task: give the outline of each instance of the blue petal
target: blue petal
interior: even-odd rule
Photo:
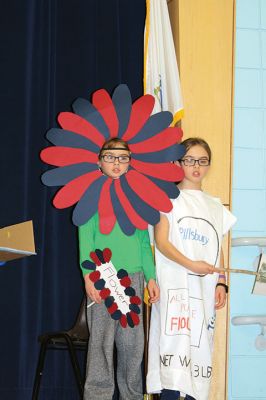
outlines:
[[[82,265],[83,268],[94,271],[95,269],[96,271],[96,268],[95,263],[94,263],[89,260],[84,260],[86,261],[83,261],[81,265]]]
[[[138,305],[134,304],[130,304],[129,307],[129,309],[137,314],[140,314],[140,309]]]
[[[105,301],[105,305],[108,309],[114,302],[114,298],[113,296],[109,296],[105,299],[104,303]]]
[[[134,234],[135,230],[136,230],[135,226],[131,223],[120,202],[116,194],[114,186],[114,185],[113,181],[112,184],[110,188],[110,193],[114,212],[118,222],[121,229],[126,235],[130,236],[130,235]]]
[[[124,175],[120,177],[120,181],[123,191],[135,210],[143,219],[149,223],[149,224],[154,225],[158,223],[160,219],[160,215],[158,211],[152,207],[150,206],[145,202],[132,190],[127,181],[125,175]]]
[[[121,310],[116,310],[115,312],[111,314],[111,318],[115,320],[119,320],[121,318],[122,314]]]
[[[116,110],[117,115],[119,123],[118,137],[122,137],[128,126],[129,121],[131,113],[132,105],[132,100],[130,92],[128,86],[124,84],[120,84],[114,91],[112,98],[113,103]]]
[[[73,109],[75,113],[83,118],[93,125],[93,126],[97,128],[100,133],[107,139],[110,137],[110,133],[108,128],[103,118],[96,108],[92,105],[89,101],[82,98],[77,98],[72,105]]]
[[[132,154],[132,158],[140,161],[154,163],[161,163],[173,161],[180,159],[184,154],[185,153],[184,148],[184,146],[179,144],[175,144],[173,145],[160,151],[154,152],[148,152],[148,148],[146,153],[134,153]]]
[[[51,128],[47,133],[46,136],[49,141],[53,144],[59,146],[69,147],[74,148],[79,148],[88,150],[95,153],[98,153],[100,148],[94,143],[87,138],[83,136],[73,132],[65,130],[55,128]]]
[[[73,212],[72,220],[75,226],[79,226],[84,224],[97,212],[100,194],[102,186],[107,179],[108,178],[104,176],[102,176],[92,183],[81,198],[75,208]]]
[[[127,320],[129,327],[133,328],[134,327],[134,323],[129,313],[126,314]]]
[[[171,123],[173,119],[173,117],[171,113],[167,111],[162,111],[151,116],[141,129],[138,134],[128,141],[129,144],[132,144],[140,142],[148,139],[149,138],[154,136],[168,127]]]
[[[153,182],[168,195],[169,198],[173,199],[178,197],[180,193],[179,189],[178,188],[175,183],[171,182],[164,181],[159,179],[155,178],[149,176],[148,178]]]
[[[105,262],[103,255],[103,251],[99,249],[96,249],[95,252],[98,258],[101,262],[103,265]]]
[[[136,294],[136,292],[134,288],[132,287],[127,287],[124,291],[127,296],[135,296]]]
[[[61,186],[65,185],[74,179],[86,173],[97,170],[97,165],[89,163],[78,163],[80,164],[75,164],[62,167],[55,168],[51,170],[46,171],[41,177],[42,183],[48,186]]]
[[[105,284],[106,283],[104,279],[100,279],[94,283],[95,288],[98,290],[100,290],[104,288]]]
[[[120,280],[121,279],[124,277],[128,276],[128,272],[124,269],[119,269],[119,271],[117,272],[117,276]]]

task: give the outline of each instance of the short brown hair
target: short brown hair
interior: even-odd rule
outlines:
[[[186,154],[189,150],[191,148],[197,145],[198,145],[204,148],[208,155],[210,163],[211,161],[211,156],[212,156],[210,147],[208,143],[203,139],[199,137],[192,137],[185,140],[180,143],[181,144],[185,147],[185,152]]]
[[[129,146],[128,146],[127,142],[121,139],[122,138],[114,137],[116,138],[111,138],[109,139],[105,142],[100,150],[98,157],[100,159],[103,151],[109,149],[113,149],[119,146],[116,145],[119,145],[125,149],[125,150],[130,152]]]

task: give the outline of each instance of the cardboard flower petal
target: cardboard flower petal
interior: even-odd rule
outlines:
[[[72,218],[74,224],[78,226],[83,225],[98,211],[99,215],[101,233],[107,234],[111,232],[116,220],[125,234],[132,235],[136,229],[147,229],[148,224],[156,224],[159,220],[159,211],[166,212],[171,210],[172,206],[170,198],[175,198],[180,194],[174,183],[183,179],[183,170],[178,166],[174,165],[171,161],[181,158],[184,153],[183,146],[179,144],[182,137],[182,130],[177,127],[169,127],[173,118],[171,113],[166,111],[151,115],[155,99],[150,95],[145,95],[141,97],[132,104],[130,92],[126,85],[121,84],[115,90],[112,97],[103,89],[96,91],[92,97],[92,103],[84,99],[77,99],[73,104],[74,113],[68,112],[59,113],[58,121],[62,129],[53,128],[48,131],[47,138],[54,146],[43,149],[40,156],[44,162],[57,167],[42,174],[42,182],[48,186],[62,186],[53,199],[53,203],[56,208],[66,208],[76,204]],[[97,164],[99,152],[105,141],[114,137],[119,137],[127,142],[131,152],[131,162],[127,173],[115,181],[100,172]]]
[[[131,280],[126,270],[121,269],[117,272],[111,261],[112,254],[110,249],[107,248],[102,251],[98,249],[90,253],[90,258],[94,261],[86,260],[82,263],[82,267],[91,271],[89,275],[90,279],[94,284],[95,288],[100,291],[100,295],[103,300],[108,311],[112,319],[119,320],[122,327],[125,328],[128,326],[132,328],[140,323],[140,319],[139,319],[141,299],[135,294],[135,290],[131,286]]]

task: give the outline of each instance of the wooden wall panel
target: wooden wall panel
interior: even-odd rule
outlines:
[[[211,170],[205,181],[204,188],[208,192],[221,198],[224,204],[230,205],[230,197],[231,155],[232,101],[233,59],[234,0],[170,0],[168,4],[178,58],[182,90],[183,94],[185,115],[181,123],[184,133],[184,138],[192,136],[201,136],[209,142],[213,153],[213,161]]]
[[[168,5],[180,73],[181,85],[183,95],[185,115],[181,122],[184,133],[184,138],[195,136],[203,137],[210,144],[213,155],[212,167],[204,183],[204,190],[221,199],[224,204],[230,207],[231,203],[232,136],[233,106],[234,30],[234,16],[235,0],[168,0]],[[215,341],[213,371],[213,378],[209,400],[225,400],[227,396],[227,389],[228,315],[228,306],[223,310],[218,312],[215,334]],[[229,255],[228,239],[224,245],[225,265],[228,265]]]

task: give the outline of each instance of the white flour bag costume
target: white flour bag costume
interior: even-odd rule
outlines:
[[[156,248],[156,266],[160,291],[160,302],[152,306],[151,325],[149,344],[149,363],[147,379],[147,385],[148,393],[157,393],[164,389],[177,390],[193,397],[197,400],[207,400],[212,372],[212,361],[213,335],[215,323],[215,289],[219,274],[198,275],[165,257]],[[219,268],[219,263],[222,238],[228,231],[237,219],[222,205],[219,199],[213,197],[199,190],[181,190],[179,198],[173,200],[173,210],[168,214],[164,214],[169,220],[169,240],[179,251],[194,261],[204,261]]]

